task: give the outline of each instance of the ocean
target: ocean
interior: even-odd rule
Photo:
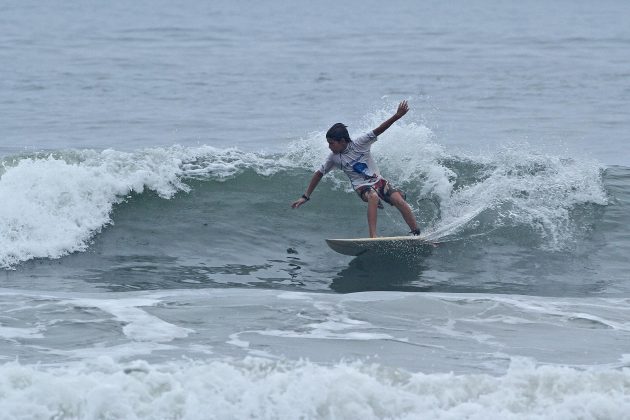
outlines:
[[[630,122],[630,3],[622,1],[409,1],[283,2],[223,1],[48,2],[0,0],[0,419],[630,419]],[[409,100],[411,111],[379,137],[371,150],[384,176],[404,190],[425,237],[439,244],[428,252],[348,257],[328,249],[325,238],[367,236],[366,208],[340,170],[327,174],[304,206],[291,209],[329,153],[324,133],[335,122],[345,122],[353,138],[374,128],[394,113],[400,100]],[[406,235],[409,229],[394,207],[379,210],[378,235]]]

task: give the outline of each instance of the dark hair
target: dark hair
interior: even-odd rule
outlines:
[[[326,134],[326,138],[338,141],[343,140],[350,141],[350,137],[347,128],[344,124],[340,123],[336,123],[328,130]]]

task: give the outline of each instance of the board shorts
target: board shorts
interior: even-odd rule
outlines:
[[[401,190],[393,186],[385,179],[381,178],[379,181],[372,185],[368,185],[357,187],[356,191],[359,196],[364,202],[368,202],[367,193],[370,191],[375,191],[380,199],[384,201],[393,206],[393,204],[391,201],[391,194],[396,192],[400,193],[403,199],[406,200],[406,194]]]

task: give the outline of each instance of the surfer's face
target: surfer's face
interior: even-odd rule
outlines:
[[[327,138],[328,146],[330,150],[334,153],[340,153],[344,151],[347,145],[347,141],[343,140],[338,140]]]

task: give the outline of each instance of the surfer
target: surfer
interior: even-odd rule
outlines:
[[[408,112],[408,101],[403,101],[399,104],[395,114],[373,130],[353,140],[349,136],[346,125],[339,123],[334,124],[325,135],[331,153],[321,167],[314,174],[305,192],[299,199],[292,203],[292,208],[297,208],[309,201],[312,193],[324,175],[333,169],[337,168],[343,170],[349,178],[353,188],[364,202],[368,203],[367,217],[370,238],[376,237],[377,209],[382,207],[381,200],[397,208],[408,225],[413,235],[419,235],[420,231],[417,226],[416,220],[403,192],[392,185],[380,175],[380,171],[372,158],[370,150],[377,137]]]

